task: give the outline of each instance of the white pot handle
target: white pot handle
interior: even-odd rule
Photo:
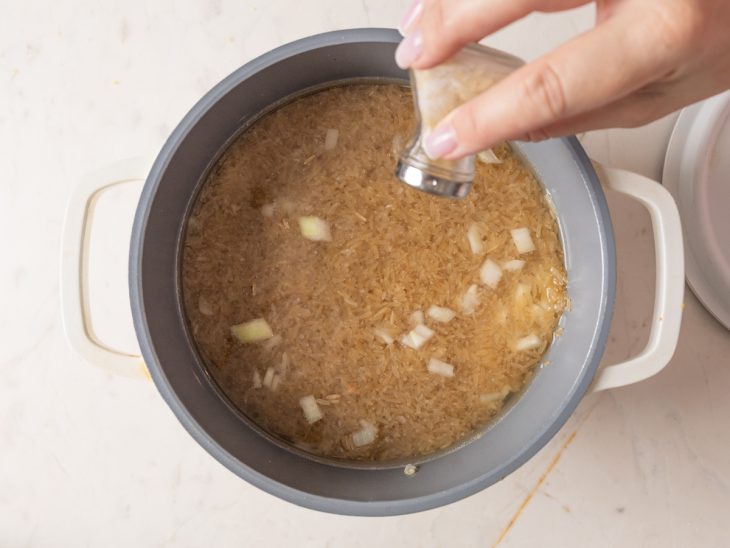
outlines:
[[[608,188],[633,198],[642,204],[650,213],[655,247],[656,277],[654,304],[649,341],[640,354],[624,362],[604,367],[597,372],[592,385],[592,392],[632,384],[652,376],[660,371],[669,363],[677,346],[682,314],[684,290],[684,253],[680,217],[675,203],[669,192],[655,181],[634,173],[618,169],[608,168],[594,162],[594,166],[603,184]]]
[[[64,330],[70,346],[81,356],[92,363],[113,373],[131,377],[149,377],[142,357],[117,351],[100,342],[94,332],[90,319],[88,277],[88,256],[92,217],[99,195],[108,188],[117,185],[145,179],[152,163],[146,158],[132,158],[117,162],[87,175],[75,189],[70,197],[66,211],[61,252],[61,308]]]

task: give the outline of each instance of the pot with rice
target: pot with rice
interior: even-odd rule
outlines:
[[[610,219],[597,174],[576,139],[557,139],[538,144],[508,143],[475,162],[472,189],[462,201],[437,198],[397,182],[392,170],[415,124],[407,76],[392,60],[400,35],[387,29],[359,29],[317,35],[279,48],[242,67],[210,91],[179,124],[159,154],[147,178],[136,215],[130,255],[130,292],[136,330],[145,361],[158,389],[186,429],[210,453],[239,476],[281,498],[318,510],[359,515],[387,515],[418,511],[452,502],[491,485],[525,462],[559,430],[591,384],[598,389],[634,382],[659,371],[672,355],[678,332],[682,251],[665,245],[679,225],[673,203],[659,190],[650,194],[623,172],[605,171],[609,186],[639,197],[654,215],[658,265],[656,316],[651,345],[635,359],[597,371],[611,319],[617,271]]]

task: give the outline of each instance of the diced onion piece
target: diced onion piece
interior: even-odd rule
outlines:
[[[278,334],[276,334],[265,342],[263,346],[265,350],[271,350],[280,344],[283,340],[282,336]]]
[[[502,264],[502,269],[508,271],[512,272],[521,270],[525,264],[525,260],[515,259],[506,261],[506,262]]]
[[[335,129],[327,129],[325,139],[325,144],[324,146],[325,150],[331,150],[335,148],[337,144],[339,135],[339,130]]]
[[[419,339],[413,339],[411,332],[410,332],[402,337],[401,337],[400,341],[403,345],[417,350],[426,342]]]
[[[352,434],[352,444],[356,447],[361,447],[373,443],[377,437],[378,429],[372,422],[361,420],[362,429]]]
[[[244,343],[253,343],[269,339],[274,336],[270,326],[263,317],[250,321],[235,325],[230,328],[233,335],[240,341]]]
[[[480,270],[480,278],[483,283],[492,289],[496,288],[502,276],[502,270],[498,264],[490,259],[486,259]]]
[[[262,206],[260,210],[263,215],[268,218],[272,218],[274,213],[274,204],[266,204]]]
[[[438,322],[444,323],[448,323],[456,316],[456,312],[448,308],[432,305],[427,311],[427,315],[434,320]]]
[[[467,239],[472,253],[476,255],[481,254],[484,250],[484,245],[481,238],[478,227],[474,222],[469,227],[467,233]]]
[[[418,325],[410,332],[401,338],[401,343],[404,345],[416,350],[420,349],[434,334],[433,330],[424,325]]]
[[[418,465],[412,464],[407,464],[404,468],[404,473],[405,475],[410,477],[416,474],[418,470]]]
[[[499,159],[493,151],[492,149],[488,149],[478,153],[477,155],[480,161],[487,164],[499,164],[503,161]]]
[[[266,388],[271,388],[274,376],[275,373],[273,368],[269,367],[266,371],[263,380],[263,386],[268,387]]]
[[[298,219],[301,234],[306,238],[313,241],[331,241],[331,234],[329,224],[324,220],[315,216],[305,216]]]
[[[309,424],[313,424],[323,418],[323,414],[316,401],[315,397],[311,395],[300,397],[299,404],[302,409],[306,419]]]
[[[258,370],[254,370],[253,375],[253,388],[258,389],[262,387],[262,380],[260,374]]]
[[[440,375],[446,377],[454,377],[454,366],[450,364],[435,358],[431,358],[427,365],[427,369],[430,373]]]
[[[480,403],[485,404],[491,403],[504,400],[504,398],[509,394],[509,390],[506,389],[499,392],[489,393],[480,395],[479,398]]]
[[[383,329],[377,328],[373,330],[374,335],[387,345],[391,345],[394,341],[393,337],[386,331]]]
[[[469,286],[469,287],[462,297],[461,300],[461,307],[462,311],[466,314],[472,314],[474,313],[479,302],[478,289],[475,283]]]
[[[515,349],[518,351],[524,351],[533,349],[538,347],[541,345],[541,341],[539,337],[535,334],[531,334],[518,340],[515,345]]]
[[[431,338],[434,334],[434,331],[424,325],[418,325],[413,329],[412,333],[415,333],[427,340]]]
[[[199,310],[202,314],[206,316],[210,316],[214,315],[214,310],[212,306],[209,302],[204,296],[200,296],[198,303]]]
[[[410,319],[411,325],[416,326],[423,324],[425,319],[424,320],[424,315],[422,311],[420,310],[415,310],[411,315],[409,319]]]
[[[528,228],[522,227],[511,230],[511,235],[517,250],[521,254],[527,253],[536,250]]]
[[[276,374],[274,374],[271,384],[270,389],[273,391],[277,390],[278,387],[281,380],[281,379],[280,375]]]

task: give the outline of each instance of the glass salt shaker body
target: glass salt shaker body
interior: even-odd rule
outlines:
[[[417,121],[417,126],[414,135],[400,155],[396,169],[396,175],[402,182],[425,192],[453,198],[464,198],[468,193],[473,182],[475,169],[475,155],[456,160],[433,159],[428,156],[423,145],[425,138],[447,114],[460,105],[483,92],[524,64],[522,60],[504,52],[478,44],[470,44],[445,62],[428,70],[409,70]]]

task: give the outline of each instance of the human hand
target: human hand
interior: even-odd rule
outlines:
[[[426,139],[425,145],[429,156],[456,159],[493,146],[507,139],[539,140],[609,127],[637,127],[687,105],[730,88],[730,3],[726,0],[597,0],[596,27],[518,70],[485,92],[452,111]],[[406,36],[396,52],[396,60],[402,68],[426,69],[443,62],[469,42],[475,42],[534,11],[549,12],[560,11],[587,4],[588,0],[415,0],[403,19],[400,31]]]

